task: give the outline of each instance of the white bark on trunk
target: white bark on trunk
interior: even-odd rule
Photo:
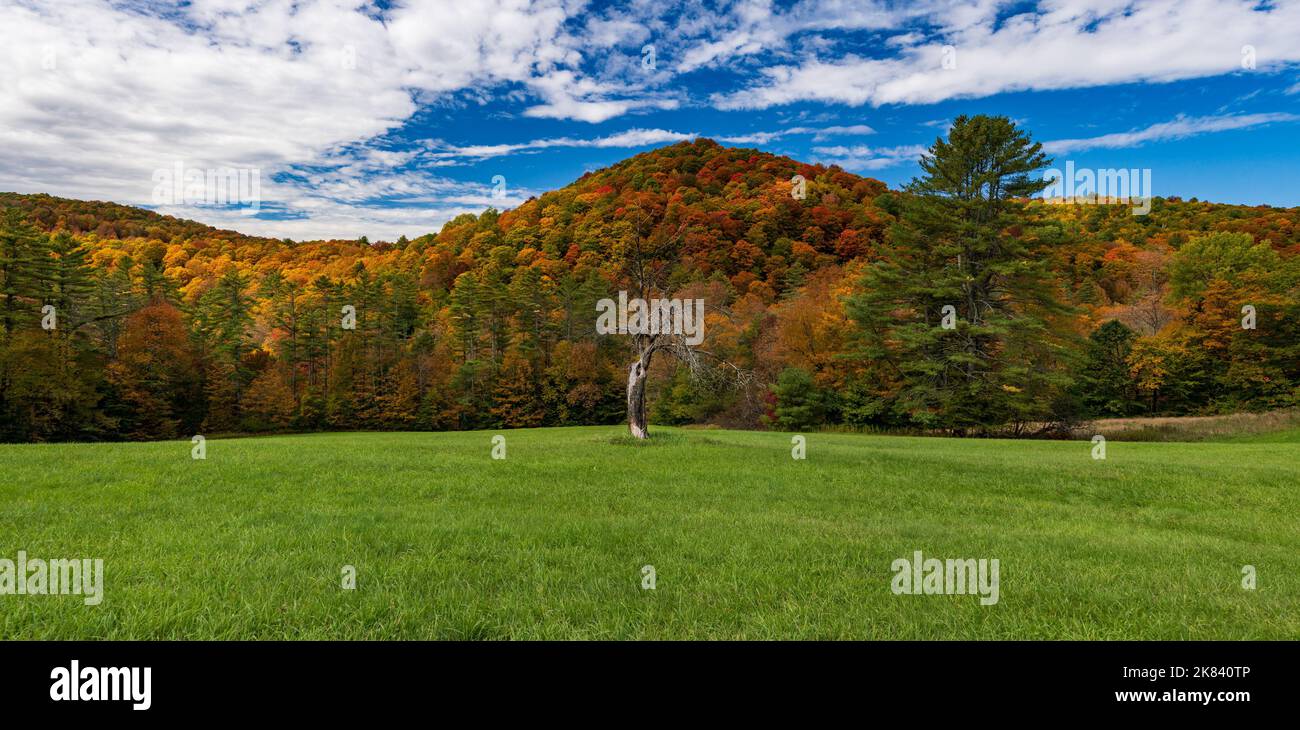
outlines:
[[[645,439],[649,438],[645,405],[645,390],[649,364],[652,353],[646,352],[629,366],[627,390],[627,406],[629,431],[634,438]]]

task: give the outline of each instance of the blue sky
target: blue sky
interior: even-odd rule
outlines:
[[[512,205],[630,155],[695,135],[845,168],[899,186],[917,173],[915,158],[957,114],[1005,114],[1025,126],[1058,160],[1089,168],[1150,168],[1154,193],[1247,204],[1300,205],[1300,2],[1057,0],[1053,2],[764,2],[493,0],[367,4],[340,0],[197,0],[187,3],[4,0],[0,5],[0,143],[0,189],[119,201],[252,233],[299,238],[420,236],[460,213]],[[179,164],[186,172],[235,168],[257,171],[256,203],[158,198],[159,176]]]

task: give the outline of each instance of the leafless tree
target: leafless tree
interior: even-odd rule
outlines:
[[[684,334],[673,332],[642,332],[630,334],[635,358],[629,365],[626,391],[628,428],[632,436],[638,439],[649,438],[645,397],[649,369],[656,353],[663,352],[677,359],[687,367],[695,379],[716,382],[721,379],[716,374],[719,370],[728,374],[725,378],[728,384],[745,384],[750,377],[748,372],[689,341]],[[679,264],[682,240],[687,228],[686,221],[655,224],[643,213],[638,215],[631,235],[625,239],[619,253],[623,276],[627,283],[629,296],[646,302],[674,298],[677,294],[670,290],[670,280],[675,266]],[[698,313],[702,324],[704,312]]]

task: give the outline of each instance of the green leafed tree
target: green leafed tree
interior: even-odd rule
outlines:
[[[1219,279],[1235,286],[1245,283],[1243,279],[1251,277],[1264,278],[1271,277],[1283,268],[1280,256],[1266,243],[1256,243],[1250,234],[1219,232],[1194,238],[1180,248],[1170,264],[1170,284],[1174,296],[1183,299],[1195,299],[1202,295],[1213,280]]]
[[[790,431],[803,430],[824,422],[827,410],[825,394],[818,389],[811,374],[800,368],[787,368],[780,373],[777,383],[770,388],[776,399],[774,410],[776,425]]]
[[[1137,399],[1136,387],[1130,372],[1129,360],[1138,334],[1117,320],[1111,320],[1098,327],[1089,337],[1083,364],[1077,384],[1081,401],[1087,415],[1091,417],[1122,417],[1140,412],[1141,406]]]

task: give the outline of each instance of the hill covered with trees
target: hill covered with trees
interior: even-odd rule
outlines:
[[[719,422],[734,426],[806,428],[825,423],[945,429],[954,432],[1125,415],[1214,413],[1300,405],[1300,211],[1155,198],[1149,215],[1133,216],[1128,205],[1060,205],[1016,195],[990,208],[976,191],[938,186],[891,192],[878,180],[701,139],[640,154],[506,211],[460,216],[435,233],[396,242],[282,240],[247,236],[120,205],[0,193],[0,307],[0,439],[21,441],[174,437],[216,432],[329,429],[458,429],[609,423],[623,419],[630,346],[626,337],[596,333],[596,301],[628,289],[630,253],[651,241],[671,295],[705,299],[708,365],[691,371],[670,359],[655,360],[649,383],[650,420],[662,423]],[[932,329],[949,301],[958,313],[954,329]],[[795,175],[806,179],[806,197],[791,187]],[[991,131],[971,131],[974,150]],[[976,239],[965,221],[982,221]]]

